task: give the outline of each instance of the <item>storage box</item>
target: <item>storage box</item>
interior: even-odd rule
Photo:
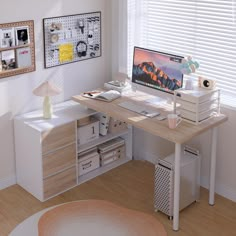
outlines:
[[[123,145],[119,147],[112,150],[108,151],[104,153],[100,153],[100,160],[101,166],[103,166],[112,162],[119,159],[124,158],[125,158],[125,145]]]
[[[212,117],[216,114],[219,113],[220,107],[220,90],[218,89],[208,90],[201,88],[197,88],[199,89],[191,90],[186,90],[180,89],[175,91],[175,97],[174,110],[178,113],[180,113],[181,117],[186,121],[196,125]]]
[[[90,151],[92,152],[88,152],[80,156],[79,154],[78,157],[78,175],[80,176],[85,174],[91,171],[96,169],[96,168],[100,167],[100,160],[99,155],[97,151]]]
[[[115,118],[110,118],[108,131],[110,132],[108,133],[114,133],[127,129],[127,123],[119,120],[113,119]]]
[[[91,117],[89,116],[87,117],[82,118],[78,120],[77,121],[77,127],[79,127],[89,124],[91,121]]]
[[[121,146],[125,144],[125,140],[120,137],[116,137],[118,138],[115,138],[104,143],[98,146],[98,149],[99,153],[104,153],[114,149]]]
[[[207,90],[203,88],[197,88],[199,89],[192,90],[188,90],[180,89],[175,91],[177,98],[181,98],[181,100],[190,101],[188,102],[197,103],[202,103],[207,101],[212,100],[218,97],[218,89],[211,90]]]
[[[182,118],[192,121],[196,121],[200,122],[206,119],[207,119],[213,115],[216,114],[216,110],[212,109],[214,110],[207,110],[203,112],[197,112],[199,113],[189,111],[184,109],[180,109],[180,113]]]
[[[113,139],[106,142],[98,146],[98,151],[100,154],[100,160],[101,166],[103,166],[116,160],[122,158],[124,158],[126,154],[125,147],[125,140],[119,137],[114,139]]]
[[[194,112],[196,112],[198,110],[199,113],[203,112],[217,108],[218,108],[218,105],[216,99],[212,100],[210,100],[199,104],[195,103],[192,103],[187,101],[181,100],[177,100],[181,107],[182,108],[189,111]]]
[[[78,153],[78,159],[79,159],[85,156],[86,155],[92,155],[92,157],[94,153],[98,153],[98,151],[97,147],[94,147],[87,149],[84,151]]]
[[[78,144],[81,145],[94,140],[98,138],[99,136],[99,121],[97,119],[93,118],[92,117],[89,123],[90,124],[88,124],[81,126],[78,127]]]

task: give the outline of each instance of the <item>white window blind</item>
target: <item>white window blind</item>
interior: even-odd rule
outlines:
[[[222,102],[236,107],[236,5],[235,0],[128,0],[128,72],[131,73],[133,50],[134,45],[183,56],[191,55],[200,63],[200,67],[195,76],[200,75],[207,78],[216,80],[218,88],[221,88]]]

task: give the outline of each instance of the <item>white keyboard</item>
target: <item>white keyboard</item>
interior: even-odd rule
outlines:
[[[123,102],[118,104],[119,106],[129,110],[140,114],[151,118],[157,116],[161,114],[157,111],[153,109],[148,108],[144,105],[139,105],[129,101],[125,101],[127,102]]]

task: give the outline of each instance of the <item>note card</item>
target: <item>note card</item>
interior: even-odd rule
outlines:
[[[73,59],[73,44],[71,43],[67,43],[69,44],[63,44],[59,46],[59,57],[60,63],[69,62],[71,62]]]

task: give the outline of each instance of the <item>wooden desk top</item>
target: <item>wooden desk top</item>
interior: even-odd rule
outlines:
[[[198,125],[196,125],[183,121],[180,124],[176,129],[171,129],[168,127],[168,123],[167,119],[160,121],[156,117],[152,118],[149,118],[128,110],[119,106],[118,104],[125,101],[129,100],[133,102],[144,103],[151,108],[155,107],[155,105],[145,102],[149,99],[154,98],[153,96],[142,93],[132,93],[132,92],[119,98],[111,102],[106,102],[88,98],[86,98],[80,95],[74,96],[73,95],[72,99],[87,107],[106,114],[117,119],[124,121],[151,134],[161,137],[172,142],[181,144],[186,142],[198,135],[206,131],[211,128],[215,127],[221,124],[227,120],[227,117],[223,114],[218,115]],[[163,115],[165,116],[173,110],[173,105],[168,105],[164,104],[161,108],[159,104],[157,110]]]

